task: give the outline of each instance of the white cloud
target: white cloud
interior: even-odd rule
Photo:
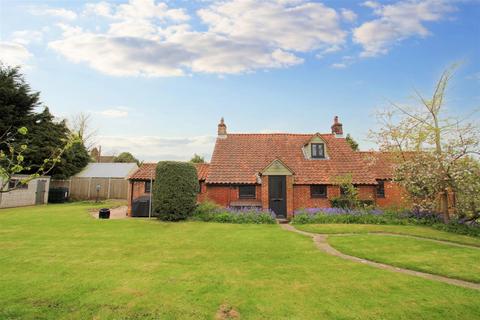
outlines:
[[[338,69],[343,69],[347,67],[347,64],[345,63],[334,63],[330,66],[333,68]]]
[[[363,4],[373,9],[375,14],[380,17],[364,23],[353,30],[353,41],[361,45],[364,49],[360,56],[369,57],[387,53],[391,46],[397,42],[413,36],[417,36],[424,37],[429,35],[429,30],[422,24],[425,22],[437,21],[441,19],[449,12],[455,10],[449,3],[443,0],[426,0],[422,1],[408,0],[388,5],[381,5],[373,1],[368,1]]]
[[[335,10],[318,3],[303,1],[244,1],[234,0],[211,4],[197,13],[201,20],[209,29],[202,31],[197,31],[187,22],[190,18],[183,9],[169,8],[164,2],[156,3],[152,0],[132,0],[128,3],[116,5],[102,2],[86,5],[85,14],[93,14],[107,19],[108,27],[103,31],[84,30],[78,27],[70,27],[63,25],[63,35],[61,39],[50,42],[49,46],[75,63],[86,63],[91,67],[103,73],[118,76],[181,76],[192,72],[207,73],[230,74],[250,72],[258,69],[283,68],[302,63],[303,59],[297,53],[340,47],[345,42],[346,32],[342,30],[339,24],[340,16]]]
[[[32,7],[30,10],[31,13],[35,15],[43,15],[52,16],[61,19],[65,20],[69,20],[71,21],[76,19],[77,18],[77,14],[73,11],[62,8],[58,8],[38,7]]]
[[[27,62],[32,56],[32,55],[25,46],[19,43],[11,42],[0,42],[0,61],[8,65],[13,66],[22,65],[20,66],[25,66]]]
[[[319,48],[343,43],[346,35],[339,25],[339,17],[336,11],[319,3],[297,1],[293,4],[287,1],[272,1],[234,0],[219,3],[198,11],[198,15],[209,27],[210,32],[227,35],[228,37],[236,40],[267,44],[286,50],[299,51],[304,52]]]
[[[31,30],[20,30],[12,33],[10,37],[12,42],[19,43],[17,44],[27,45],[31,43],[32,42],[39,42],[41,41],[43,37],[43,33],[41,31]]]
[[[357,14],[351,10],[343,8],[340,11],[343,19],[348,22],[352,22],[356,21],[357,18]]]
[[[213,150],[216,137],[212,136],[180,137],[165,138],[154,136],[101,136],[97,139],[102,147],[102,154],[118,154],[125,151],[130,152],[141,160],[148,161],[173,160],[188,160],[196,153],[209,159]]]
[[[95,112],[96,114],[109,118],[124,118],[128,116],[129,114],[129,108],[123,107],[116,107],[114,108],[106,109],[104,110]]]

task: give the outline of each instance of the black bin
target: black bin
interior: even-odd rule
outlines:
[[[48,202],[51,203],[63,203],[67,201],[69,193],[69,189],[64,187],[59,187],[55,188],[51,188],[49,191]]]
[[[109,219],[110,217],[110,210],[107,208],[103,208],[99,210],[99,219]]]

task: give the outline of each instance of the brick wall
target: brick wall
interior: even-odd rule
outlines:
[[[206,192],[201,196],[201,201],[209,200],[226,207],[230,205],[231,202],[239,200],[239,190],[238,186],[232,185],[234,186],[226,185],[205,185]],[[262,190],[262,186],[258,185],[256,187],[256,200],[261,201],[263,197]],[[268,200],[268,194],[267,196],[267,202]]]
[[[408,198],[406,196],[405,190],[401,186],[394,182],[390,181],[385,181],[384,184],[385,193],[385,197],[381,198],[377,197],[376,200],[376,204],[381,207],[397,206],[399,207],[408,206],[409,204]]]
[[[142,196],[147,196],[151,195],[149,193],[145,193],[145,181],[130,181],[129,185],[128,198],[128,215],[131,215],[132,202],[136,199]]]

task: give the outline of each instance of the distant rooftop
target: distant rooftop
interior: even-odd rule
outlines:
[[[86,168],[74,177],[93,178],[126,178],[138,168],[138,165],[135,163],[89,163]]]

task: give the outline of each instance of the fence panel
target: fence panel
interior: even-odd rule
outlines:
[[[84,178],[74,177],[69,180],[52,180],[50,188],[63,187],[69,188],[70,198],[74,200],[95,200],[97,196],[97,185],[101,186],[100,187],[98,194],[99,199],[128,199],[128,180],[121,178]]]

